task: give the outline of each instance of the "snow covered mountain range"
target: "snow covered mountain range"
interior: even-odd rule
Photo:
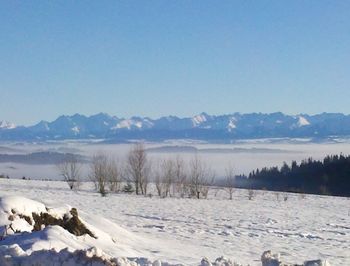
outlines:
[[[288,115],[278,112],[269,114],[257,113],[244,114],[238,113],[223,115],[211,115],[204,113],[191,117],[181,118],[174,116],[169,116],[153,119],[146,117],[133,117],[126,119],[102,113],[90,116],[76,114],[72,116],[61,116],[52,122],[42,121],[32,126],[16,126],[11,122],[0,121],[0,140],[32,140],[95,139],[107,139],[113,141],[124,141],[132,139],[142,139],[156,141],[171,139],[194,139],[212,141],[224,141],[234,139],[267,138],[297,138],[301,137],[314,138],[325,138],[331,136],[350,136],[350,116],[339,113],[325,113],[314,115],[301,114],[297,115]]]
[[[6,121],[0,121],[0,129],[12,129],[16,127],[16,125],[10,122]]]

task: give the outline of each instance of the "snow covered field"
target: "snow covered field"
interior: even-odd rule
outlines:
[[[27,235],[25,241],[20,237],[13,237],[0,241],[0,245],[17,243],[28,253],[37,250],[55,248],[59,250],[67,246],[73,249],[89,248],[95,245],[108,255],[116,257],[146,257],[153,261],[158,260],[187,265],[197,265],[203,257],[207,257],[212,261],[221,256],[225,256],[245,265],[261,265],[260,258],[264,250],[271,250],[281,253],[284,262],[297,263],[312,259],[327,259],[333,265],[350,265],[350,200],[345,198],[312,196],[308,195],[304,198],[297,194],[279,194],[259,191],[255,193],[253,200],[248,200],[248,192],[244,190],[236,190],[232,201],[228,200],[225,192],[220,190],[212,190],[209,200],[183,199],[148,197],[120,194],[110,194],[104,198],[91,190],[89,184],[85,184],[79,192],[70,191],[66,183],[51,181],[39,181],[0,179],[0,196],[22,196],[41,202],[50,207],[60,207],[68,205],[78,208],[79,216],[101,237],[95,240],[88,236],[76,237],[72,235],[65,237],[66,231],[49,228],[46,237]],[[62,214],[66,210],[61,208],[55,211]],[[284,195],[289,198],[284,201]],[[62,237],[67,242],[61,242]]]

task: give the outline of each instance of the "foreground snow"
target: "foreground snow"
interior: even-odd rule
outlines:
[[[182,266],[179,264],[171,264],[157,260],[153,262],[145,258],[109,258],[102,253],[101,251],[94,248],[86,250],[77,250],[71,253],[68,249],[64,249],[58,252],[55,249],[35,251],[28,255],[17,245],[9,247],[0,246],[0,261],[1,265],[39,266],[56,265],[73,266],[78,265],[100,266],[104,265],[113,266]],[[263,253],[261,258],[262,266],[331,266],[327,261],[317,260],[307,261],[302,264],[288,264],[281,262],[277,255],[271,255],[271,251],[268,251]],[[200,266],[243,266],[223,257],[219,257],[212,264],[207,258],[203,258],[199,265]]]
[[[0,198],[0,227],[1,231],[0,252],[0,265],[7,265],[102,265],[109,265],[130,266],[134,265],[171,266],[171,264],[162,262],[158,260],[153,262],[146,258],[138,258],[112,257],[103,251],[108,249],[133,248],[133,246],[126,246],[122,239],[127,239],[131,241],[138,240],[133,235],[106,220],[100,219],[98,224],[96,219],[93,225],[79,218],[77,210],[67,206],[60,208],[49,208],[41,203],[23,197],[13,196]],[[70,232],[61,225],[54,225],[53,222],[64,221],[67,223],[72,220],[75,215],[84,227],[87,227],[89,234],[81,234],[77,230]],[[240,265],[222,257],[216,260],[213,265],[229,265],[238,266]],[[44,221],[51,224],[42,224],[39,229],[34,226],[43,220],[38,218],[39,214],[47,219]],[[212,264],[204,258],[201,263],[208,266]],[[111,237],[112,234],[118,238]]]
[[[348,200],[340,198],[308,196],[304,199],[297,195],[289,194],[287,202],[273,193],[261,192],[250,202],[246,190],[236,190],[234,201],[224,200],[225,193],[214,190],[209,200],[147,198],[128,195],[109,195],[103,198],[86,187],[81,192],[68,191],[64,182],[53,182],[11,180],[0,180],[2,198],[0,221],[2,226],[13,224],[0,244],[0,253],[2,259],[10,260],[15,257],[17,261],[26,261],[39,261],[52,258],[63,259],[67,265],[74,265],[76,258],[94,259],[95,263],[102,263],[106,260],[121,265],[198,265],[204,256],[209,260],[202,260],[202,266],[207,265],[223,255],[232,259],[230,264],[224,259],[219,259],[215,265],[234,265],[233,260],[243,264],[261,265],[260,259],[263,251],[271,249],[280,252],[284,261],[300,263],[313,258],[329,259],[332,265],[350,265],[350,255],[348,249],[350,244],[348,218]],[[76,236],[58,226],[49,226],[33,233],[33,226],[20,219],[19,214],[30,216],[34,212],[46,212],[56,217],[61,218],[68,215],[72,207],[76,207],[81,220],[97,238],[88,235]],[[18,197],[4,197],[4,196],[22,195],[37,201],[24,200]],[[14,212],[19,216],[8,219]],[[265,265],[280,265],[273,262]],[[306,265],[328,265],[319,263]],[[19,234],[18,231],[29,233]]]

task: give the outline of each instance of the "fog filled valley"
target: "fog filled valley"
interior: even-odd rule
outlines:
[[[155,164],[165,159],[179,157],[187,163],[196,155],[215,172],[217,178],[223,177],[226,167],[233,166],[236,175],[247,174],[258,168],[280,166],[285,162],[289,164],[294,160],[298,162],[311,157],[315,159],[322,159],[327,155],[350,154],[350,139],[329,139],[316,143],[308,139],[290,139],[261,139],[236,141],[231,144],[215,144],[201,141],[183,140],[168,141],[156,143],[146,141],[145,146],[150,161]],[[73,141],[23,142],[0,142],[0,173],[11,178],[49,179],[56,180],[62,179],[56,165],[64,159],[66,154],[76,154],[83,163],[83,176],[87,177],[89,169],[89,162],[94,154],[105,153],[121,163],[125,162],[126,157],[134,143],[107,144],[102,141]]]

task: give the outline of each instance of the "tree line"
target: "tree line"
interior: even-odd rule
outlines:
[[[118,192],[136,193],[138,195],[149,195],[149,186],[151,182],[155,184],[156,192],[159,197],[175,197],[173,196],[200,198],[207,198],[210,187],[214,184],[215,174],[196,154],[188,164],[179,157],[153,162],[148,158],[144,145],[141,143],[136,143],[130,150],[124,160],[116,160],[105,153],[101,153],[93,155],[90,164],[88,179],[93,182],[95,188],[102,196],[106,196],[107,193]],[[58,165],[58,169],[60,174],[72,190],[79,188],[82,180],[81,171],[82,166],[76,158],[69,158]],[[230,177],[234,178],[233,173]]]
[[[89,166],[88,180],[92,181],[96,190],[103,196],[113,192],[119,192],[134,193],[138,195],[150,195],[149,190],[150,183],[154,184],[156,194],[161,198],[170,197],[180,197],[207,198],[209,189],[215,184],[223,187],[229,195],[229,199],[232,199],[235,188],[258,189],[265,190],[341,196],[350,196],[350,156],[338,155],[330,155],[321,160],[306,159],[298,163],[294,160],[289,166],[285,161],[281,167],[274,167],[257,169],[246,175],[235,175],[233,167],[229,165],[225,170],[225,174],[221,180],[216,180],[214,171],[196,155],[187,163],[180,157],[166,159],[154,162],[150,160],[142,143],[137,143],[130,150],[123,160],[116,160],[106,153],[100,153],[93,155]],[[78,188],[83,180],[81,172],[81,165],[76,157],[70,157],[58,166],[59,172],[72,190]]]
[[[339,196],[350,196],[350,156],[341,155],[328,155],[322,160],[314,160],[311,158],[301,161],[298,165],[297,161],[292,161],[291,165],[285,163],[280,167],[263,168],[253,171],[247,176],[244,175],[236,177],[236,182],[237,186],[254,189],[265,189],[275,191],[282,191],[306,193]]]

